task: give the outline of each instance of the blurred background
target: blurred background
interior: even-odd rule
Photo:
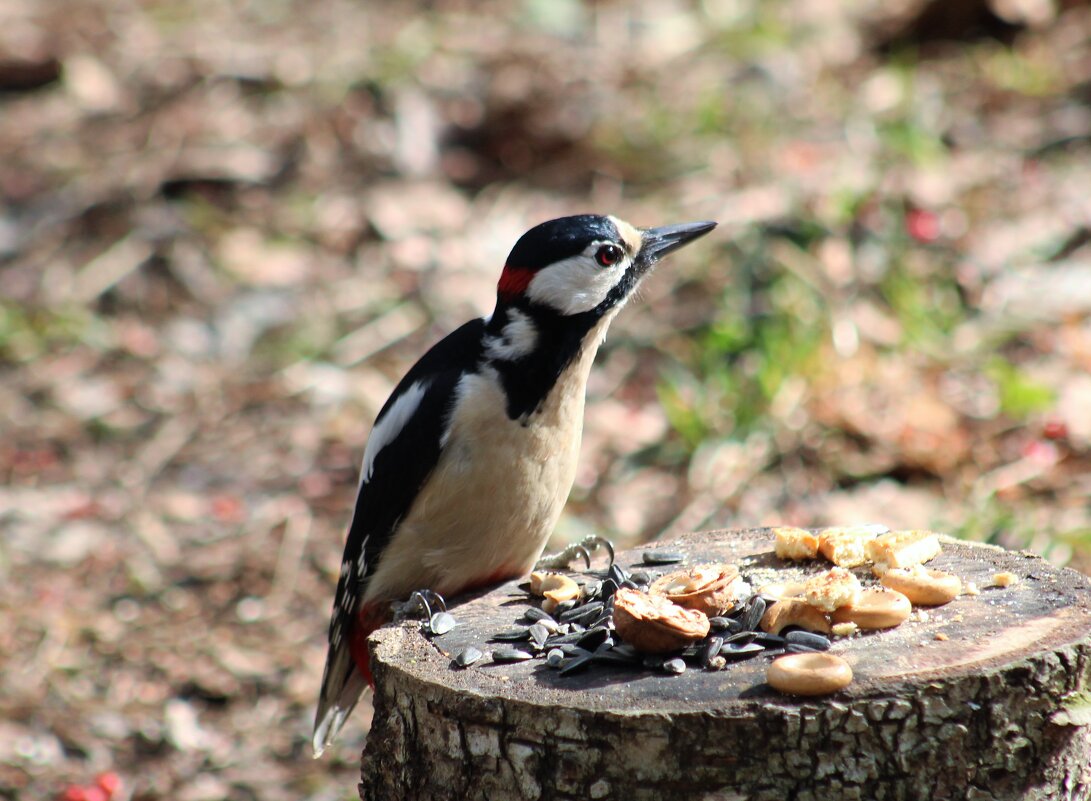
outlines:
[[[940,531],[1034,551],[1087,572],[1091,558],[1091,7],[1071,0],[796,0],[649,0],[365,3],[346,0],[4,0],[0,23],[0,798],[199,800],[355,799],[357,762],[370,712],[363,704],[330,756],[313,763],[308,742],[342,540],[369,425],[399,376],[428,345],[468,318],[489,312],[505,254],[525,228],[554,216],[600,210],[644,226],[716,218],[718,231],[665,263],[615,324],[592,379],[581,473],[553,546],[594,531],[627,546],[661,535],[719,526],[878,522]]]

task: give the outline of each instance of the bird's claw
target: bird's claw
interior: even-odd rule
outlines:
[[[392,604],[395,620],[400,621],[411,619],[430,619],[436,610],[447,612],[446,602],[440,594],[430,589],[420,589],[411,593],[405,602]]]
[[[591,553],[601,547],[605,549],[609,556],[609,564],[613,564],[615,560],[615,550],[613,544],[607,539],[598,535],[590,535],[575,543],[570,544],[557,553],[542,557],[535,566],[538,569],[559,570],[568,568],[571,562],[577,558],[582,558],[589,570],[591,566]]]

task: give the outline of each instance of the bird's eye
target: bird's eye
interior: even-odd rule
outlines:
[[[623,254],[620,248],[615,245],[607,244],[599,248],[595,255],[595,259],[601,266],[606,267],[612,266],[621,260]]]

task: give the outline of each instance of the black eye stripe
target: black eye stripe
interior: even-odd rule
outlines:
[[[596,252],[595,257],[596,262],[604,267],[612,266],[621,260],[623,256],[623,252],[618,246],[611,244],[602,245]]]

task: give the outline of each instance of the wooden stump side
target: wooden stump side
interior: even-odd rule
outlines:
[[[692,669],[680,676],[601,666],[563,679],[539,661],[497,666],[485,660],[466,670],[451,670],[449,657],[469,643],[487,651],[488,635],[513,623],[528,605],[516,581],[453,609],[461,625],[431,643],[412,624],[388,628],[374,634],[375,716],[362,760],[361,798],[366,801],[456,799],[615,799],[622,801],[765,799],[1091,799],[1091,727],[1064,713],[1078,693],[1091,693],[1091,581],[1075,572],[1053,568],[1037,557],[951,541],[935,563],[985,587],[996,570],[1010,570],[1022,579],[1015,587],[964,597],[893,630],[842,641],[834,648],[853,663],[856,680],[846,691],[824,699],[794,700],[773,692],[763,682],[768,660],[760,658],[715,672]],[[819,571],[820,566],[784,569],[772,555],[772,536],[766,529],[689,535],[670,544],[689,553],[688,563],[735,561],[746,573]],[[639,562],[641,549],[618,556],[624,567]]]

